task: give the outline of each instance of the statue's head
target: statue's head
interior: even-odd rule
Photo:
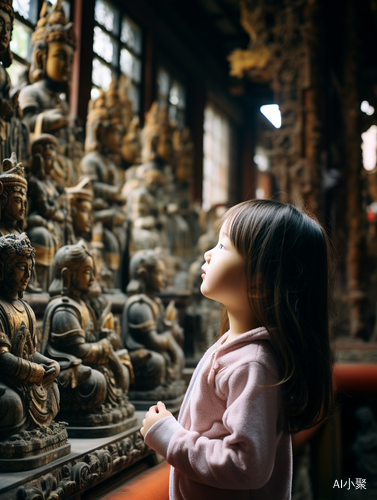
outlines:
[[[90,180],[88,177],[84,177],[77,186],[66,188],[66,190],[70,203],[73,226],[76,237],[79,237],[91,234],[94,220],[93,213],[93,207],[92,205],[94,197],[94,193],[91,186]]]
[[[3,63],[4,67],[9,67],[12,63],[13,58],[12,53],[10,49],[10,42],[12,34],[14,18],[15,17],[13,8],[12,4],[12,0],[0,0],[0,61]]]
[[[165,184],[165,180],[163,175],[161,171],[156,169],[147,169],[144,171],[143,178],[144,183],[147,189],[151,194],[155,194],[160,186],[162,186]]]
[[[49,174],[53,168],[54,163],[56,159],[59,145],[59,142],[56,137],[50,134],[40,134],[32,143],[31,147],[33,160],[32,167],[32,173],[37,177],[43,179],[45,178],[46,174]]]
[[[178,130],[178,129],[174,131],[173,138],[173,143],[176,157],[175,176],[179,183],[190,185],[192,181],[193,175],[193,144],[191,140],[189,128],[182,131]]]
[[[34,266],[34,261],[35,251],[25,233],[20,234],[22,235],[10,234],[0,237],[0,288],[3,295],[12,298],[22,298],[24,292],[28,284],[32,270]]]
[[[80,240],[77,244],[63,246],[55,253],[53,264],[54,279],[49,288],[49,292],[51,296],[60,295],[71,295],[81,297],[88,293],[93,283],[95,271],[93,258],[84,241]]]
[[[157,159],[167,163],[172,161],[173,148],[172,141],[173,128],[170,122],[166,108],[163,106],[159,108],[157,102],[154,102],[146,117],[145,125],[142,131],[142,163]]]
[[[90,101],[88,106],[87,127],[85,146],[85,151],[107,151],[111,153],[119,154],[121,149],[122,140],[125,132],[122,117],[122,113],[116,86],[114,79],[109,89],[106,93],[101,89],[99,97]]]
[[[48,2],[44,2],[36,28],[32,36],[32,60],[29,75],[31,83],[47,78],[56,83],[61,84],[62,88],[68,87],[71,79],[71,75],[74,51],[76,46],[75,36],[72,23],[68,23],[60,0],[58,0],[52,7],[51,12],[49,12],[49,6]]]
[[[11,159],[3,159],[3,171],[0,175],[0,220],[5,221],[12,222],[16,221],[16,225],[21,232],[23,230],[25,218],[27,210],[27,182],[25,178],[24,170],[21,163],[17,163],[17,159],[15,153],[12,153]]]
[[[154,294],[157,292],[161,292],[166,286],[167,281],[166,276],[166,269],[165,264],[158,254],[153,250],[138,250],[132,257],[129,264],[130,278],[130,282],[127,288],[127,294],[141,293]]]

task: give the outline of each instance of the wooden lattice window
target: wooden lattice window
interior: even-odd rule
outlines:
[[[169,118],[181,128],[185,126],[186,95],[184,86],[167,71],[164,68],[160,67],[157,76],[157,92],[159,104],[167,106]]]
[[[212,104],[208,104],[205,109],[204,124],[204,153],[203,176],[203,207],[206,211],[215,205],[222,204],[226,204],[228,200],[228,183],[230,156],[230,125],[226,116]]]
[[[118,77],[122,73],[130,79],[129,98],[133,103],[135,113],[140,110],[140,91],[142,76],[142,32],[139,26],[131,19],[122,13],[110,3],[103,0],[96,0],[95,4],[93,49],[94,53],[92,72],[92,89],[91,96],[95,99],[99,94],[99,89],[108,90],[113,76]]]

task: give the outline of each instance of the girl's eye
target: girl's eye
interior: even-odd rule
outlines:
[[[221,249],[225,249],[225,248],[220,242],[219,244],[219,248]]]

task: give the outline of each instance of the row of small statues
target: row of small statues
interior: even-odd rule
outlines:
[[[51,282],[50,270],[56,250],[63,244],[72,244],[75,240],[72,233],[70,195],[77,185],[82,186],[82,175],[91,180],[93,231],[90,243],[102,248],[103,266],[99,271],[107,288],[123,288],[127,284],[119,282],[119,276],[123,276],[124,252],[131,255],[137,250],[159,247],[170,261],[168,278],[170,286],[174,286],[174,275],[179,267],[186,273],[201,229],[199,224],[198,209],[191,203],[189,190],[192,179],[193,147],[188,131],[180,131],[170,123],[167,110],[154,103],[141,130],[127,95],[127,83],[112,84],[107,92],[99,91],[98,97],[89,102],[86,130],[85,150],[77,120],[70,115],[67,100],[62,97],[68,93],[71,79],[72,65],[76,42],[72,23],[68,23],[60,0],[51,7],[45,1],[32,40],[32,60],[27,84],[17,92],[12,87],[6,68],[13,62],[9,44],[14,18],[12,0],[0,0],[0,19],[4,27],[0,47],[0,161],[8,160],[13,152],[12,167],[17,160],[23,163],[29,185],[29,206],[27,220],[27,233],[36,251],[36,274],[30,286],[46,291]],[[1,235],[14,231],[2,222]],[[23,229],[20,221],[17,229]]]
[[[119,432],[120,426],[134,414],[134,407],[128,399],[160,396],[171,400],[182,395],[186,389],[182,377],[184,358],[182,347],[183,333],[176,320],[176,311],[172,303],[165,309],[157,295],[166,285],[165,265],[153,250],[142,250],[135,253],[130,262],[130,280],[123,310],[121,333],[114,326],[114,318],[95,278],[95,261],[84,241],[61,247],[55,254],[53,267],[54,278],[49,289],[50,299],[45,312],[41,339],[37,339],[36,319],[33,309],[22,299],[33,271],[35,250],[25,233],[18,235],[12,234],[0,237],[0,448],[4,441],[13,444],[27,432],[49,426],[56,417],[69,423],[76,436],[85,435],[88,428],[105,428],[105,435]]]

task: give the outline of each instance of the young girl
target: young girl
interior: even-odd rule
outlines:
[[[201,290],[204,295],[224,304],[227,314],[227,332],[207,351],[194,372],[177,421],[160,401],[147,412],[141,431],[146,443],[166,458],[171,465],[170,498],[176,500],[244,499],[285,500],[291,498],[292,458],[291,434],[314,425],[328,417],[332,404],[331,355],[328,320],[329,246],[325,232],[317,222],[290,205],[270,200],[253,200],[239,204],[226,212],[221,222],[218,245],[205,254]]]

